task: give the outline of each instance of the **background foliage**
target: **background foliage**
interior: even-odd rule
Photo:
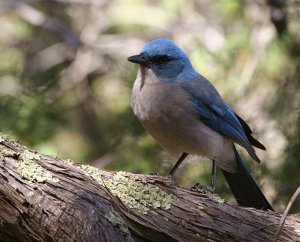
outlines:
[[[267,152],[258,152],[264,163],[260,166],[249,160],[248,164],[268,197],[278,210],[282,210],[293,192],[299,185],[300,115],[299,110],[300,86],[300,2],[296,0],[243,1],[227,0],[212,1],[206,0],[185,1],[181,0],[52,0],[34,1],[11,0],[0,2],[0,125],[1,131],[9,134],[41,152],[92,164],[101,168],[142,173],[158,172],[165,175],[173,163],[144,131],[132,112],[130,106],[130,92],[138,68],[127,62],[125,57],[138,53],[145,43],[153,39],[162,37],[171,39],[184,49],[191,58],[194,67],[211,81],[237,113],[250,123],[257,137],[267,146]],[[186,161],[175,179],[183,186],[191,186],[196,182],[208,183],[210,175],[210,162],[202,162],[203,157]],[[232,197],[219,175],[217,191],[231,201]],[[299,202],[293,211],[300,211]],[[250,158],[244,153],[245,160]]]

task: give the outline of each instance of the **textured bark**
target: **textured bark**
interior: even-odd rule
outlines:
[[[121,172],[116,173],[98,170],[88,166],[81,166],[73,163],[30,151],[19,143],[11,140],[4,135],[0,135],[0,241],[169,241],[273,241],[280,221],[280,214],[273,212],[239,207],[224,203],[216,196],[182,188],[166,177],[149,175],[137,175]],[[300,218],[289,214],[278,241],[300,241]]]

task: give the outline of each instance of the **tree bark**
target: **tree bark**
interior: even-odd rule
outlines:
[[[193,191],[177,186],[173,181],[166,177],[151,175],[140,175],[122,172],[110,172],[97,169],[93,167],[75,164],[69,160],[63,160],[31,151],[26,147],[4,135],[0,133],[0,241],[149,241],[273,241],[279,224],[281,215],[270,211],[263,211],[226,204],[215,195],[203,192]],[[300,241],[300,216],[288,215],[278,241]]]

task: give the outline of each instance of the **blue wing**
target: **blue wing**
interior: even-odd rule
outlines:
[[[198,116],[203,123],[215,131],[231,139],[245,148],[254,160],[260,162],[259,158],[256,156],[255,151],[251,145],[243,128],[237,117],[230,107],[225,103],[211,83],[202,76],[198,75],[197,77],[188,81],[184,81],[179,84],[187,92],[191,101],[194,105]]]

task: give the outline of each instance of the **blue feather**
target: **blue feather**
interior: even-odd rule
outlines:
[[[243,128],[235,114],[227,104],[225,103],[211,83],[202,76],[198,74],[195,78],[185,81],[180,82],[181,87],[186,91],[190,99],[193,104],[198,115],[200,120],[206,125],[215,131],[231,139],[245,148],[254,160],[260,163],[260,161],[256,154],[247,137]]]

